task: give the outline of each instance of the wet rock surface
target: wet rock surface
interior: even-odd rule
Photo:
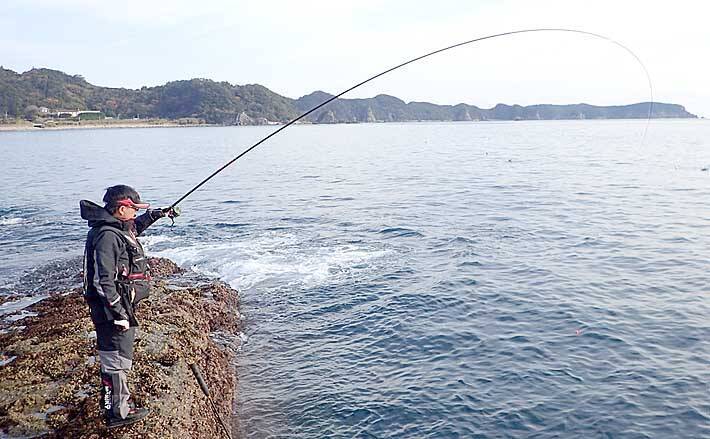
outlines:
[[[152,296],[139,305],[138,318],[141,325],[137,333],[133,371],[128,375],[132,398],[137,406],[151,408],[151,415],[135,425],[108,430],[103,424],[99,406],[99,368],[95,348],[95,333],[79,287],[65,288],[67,283],[51,284],[51,268],[43,268],[47,274],[45,289],[34,289],[48,297],[21,310],[6,310],[18,298],[6,299],[2,305],[6,311],[0,319],[0,437],[145,438],[226,438],[189,366],[197,363],[212,393],[212,398],[221,416],[234,432],[238,430],[232,417],[237,377],[234,370],[235,353],[239,348],[239,332],[242,322],[238,309],[238,293],[225,284],[181,270],[167,259],[151,259],[154,278]],[[59,263],[57,276],[77,274]]]
[[[0,300],[19,295],[29,295],[46,294],[51,292],[64,291],[74,288],[80,287],[82,282],[82,277],[81,273],[83,258],[79,256],[56,261],[25,271],[20,278],[11,285],[0,287]]]

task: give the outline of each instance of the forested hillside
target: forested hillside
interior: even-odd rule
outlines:
[[[169,119],[194,118],[206,123],[232,125],[283,123],[331,97],[328,93],[318,91],[294,100],[277,94],[260,85],[236,85],[204,79],[173,81],[161,86],[132,89],[101,87],[90,84],[80,75],[73,76],[51,69],[33,69],[22,74],[0,67],[0,115],[6,118],[24,118],[30,120],[61,110],[99,110],[103,116],[121,119],[142,118],[158,118]],[[649,103],[618,106],[594,106],[585,104],[520,106],[499,104],[489,110],[466,104],[439,105],[423,102],[406,102],[386,94],[366,99],[339,99],[310,115],[305,121],[315,123],[340,123],[445,120],[459,121],[478,120],[610,119],[623,118],[648,118]],[[654,103],[652,118],[696,118],[679,105]]]

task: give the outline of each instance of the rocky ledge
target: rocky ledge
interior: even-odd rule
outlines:
[[[197,364],[210,389],[217,411],[232,433],[238,430],[233,417],[236,382],[235,353],[240,347],[241,316],[238,311],[238,293],[225,284],[184,271],[167,259],[151,259],[151,265],[155,278],[152,296],[140,304],[138,317],[141,324],[137,336],[133,370],[128,377],[135,405],[151,408],[151,413],[145,420],[131,426],[108,430],[103,426],[99,406],[99,368],[95,348],[95,334],[79,287],[66,288],[66,264],[56,266],[56,277],[65,283],[54,285],[48,280],[43,291],[26,297],[0,298],[0,377],[0,437],[118,438],[123,437],[159,438],[223,438],[227,436],[217,420],[209,401],[202,392],[189,365]],[[53,268],[40,269],[50,280]]]

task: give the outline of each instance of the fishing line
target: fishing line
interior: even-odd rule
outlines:
[[[365,80],[360,82],[328,99],[320,104],[301,114],[270,134],[266,136],[226,163],[200,182],[177,200],[171,204],[170,208],[173,208],[198,189],[222,171],[248,153],[263,143],[281,132],[293,124],[333,101],[371,81],[405,66],[442,52],[463,46],[495,38],[519,34],[538,32],[561,32],[581,34],[605,40],[622,48],[634,58],[642,68],[647,78],[650,96],[648,115],[641,144],[644,143],[652,115],[653,103],[653,87],[650,75],[640,58],[628,47],[613,39],[600,34],[576,29],[558,28],[535,28],[533,29],[524,29],[489,35],[473,39],[448,46],[411,59],[381,72]]]

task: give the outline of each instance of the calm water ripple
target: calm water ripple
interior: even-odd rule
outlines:
[[[241,290],[249,339],[239,357],[239,414],[244,437],[421,437],[710,437],[710,288],[708,284],[710,174],[700,170],[710,164],[710,124],[705,121],[653,121],[646,144],[640,143],[644,122],[618,121],[458,123],[297,126],[250,155],[185,202],[177,227],[155,226],[145,239],[150,252],[221,278]],[[0,150],[6,163],[0,212],[0,289],[16,292],[19,273],[45,261],[80,254],[86,229],[77,212],[80,198],[100,199],[104,187],[120,182],[136,185],[146,199],[163,206],[273,127],[230,128],[0,133]],[[135,159],[116,161],[117,151]]]

